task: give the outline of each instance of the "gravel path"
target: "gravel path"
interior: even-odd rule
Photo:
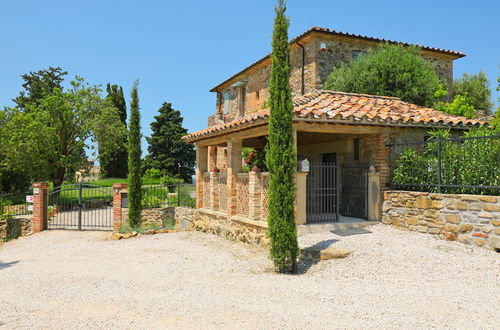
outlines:
[[[500,257],[497,253],[456,243],[437,240],[429,235],[400,231],[384,225],[370,226],[371,234],[342,237],[330,233],[301,236],[301,246],[307,246],[326,241],[336,247],[354,249],[354,253],[346,259],[326,261],[313,265],[301,264],[302,275],[278,275],[273,272],[265,251],[208,234],[193,232],[147,236],[121,241],[108,241],[109,233],[90,232],[48,231],[4,244],[0,249],[0,328],[79,328],[83,329],[102,328],[184,328],[189,329],[234,328],[249,329],[280,328],[300,329],[311,328],[348,328],[365,329],[436,328],[493,329],[500,324]]]

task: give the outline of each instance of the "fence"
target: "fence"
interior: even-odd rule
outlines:
[[[445,139],[438,137],[421,142],[387,144],[391,149],[390,156],[391,179],[390,186],[394,189],[398,189],[444,193],[471,194],[500,195],[500,134],[490,136],[482,136]]]
[[[0,215],[3,214],[14,216],[27,216],[32,215],[33,204],[26,201],[27,196],[33,195],[33,191],[25,191],[27,192],[9,193],[0,193]]]
[[[173,206],[179,206],[194,207],[196,202],[195,195],[195,185],[191,184],[177,184],[175,185],[165,185],[143,186],[142,189],[143,194],[142,201],[142,205],[144,209],[155,208],[161,208]]]

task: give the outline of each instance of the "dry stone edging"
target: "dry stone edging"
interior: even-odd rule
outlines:
[[[494,196],[447,194],[430,193],[424,192],[394,191],[385,191],[384,196],[382,222],[402,230],[415,231],[435,235],[440,238],[451,241],[458,241],[465,244],[472,244],[492,250],[500,250],[500,197]]]
[[[157,234],[174,233],[183,231],[185,230],[173,230],[161,228],[159,229],[154,230],[152,229],[146,230],[142,233],[140,233],[136,231],[134,231],[130,233],[123,233],[115,232],[111,233],[110,237],[112,240],[116,240],[127,239],[132,237],[136,237],[144,235],[153,235]]]

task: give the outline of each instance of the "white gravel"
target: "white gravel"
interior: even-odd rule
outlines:
[[[326,261],[313,265],[301,265],[302,275],[278,275],[273,272],[265,251],[240,243],[231,242],[217,236],[195,232],[157,235],[118,241],[108,241],[109,233],[91,232],[48,231],[4,244],[0,249],[0,328],[27,328],[83,329],[102,328],[177,328],[196,329],[219,328],[287,328],[291,329],[320,328],[392,329],[411,328],[427,328],[498,329],[500,322],[500,254],[452,242],[437,240],[429,235],[400,231],[384,225],[368,227],[374,233],[344,237],[328,233],[301,237],[301,246],[307,246],[330,240],[331,246],[353,249],[354,253],[346,259]]]

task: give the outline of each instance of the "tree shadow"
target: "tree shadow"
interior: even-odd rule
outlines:
[[[17,261],[10,262],[4,263],[0,262],[0,270],[6,268],[11,267],[16,264],[20,262],[19,260]]]
[[[339,241],[338,239],[327,239],[329,240],[322,241],[310,246],[303,249],[298,260],[298,270],[297,274],[305,274],[309,269],[315,265],[320,261],[319,254],[320,251],[329,247],[333,244]]]

